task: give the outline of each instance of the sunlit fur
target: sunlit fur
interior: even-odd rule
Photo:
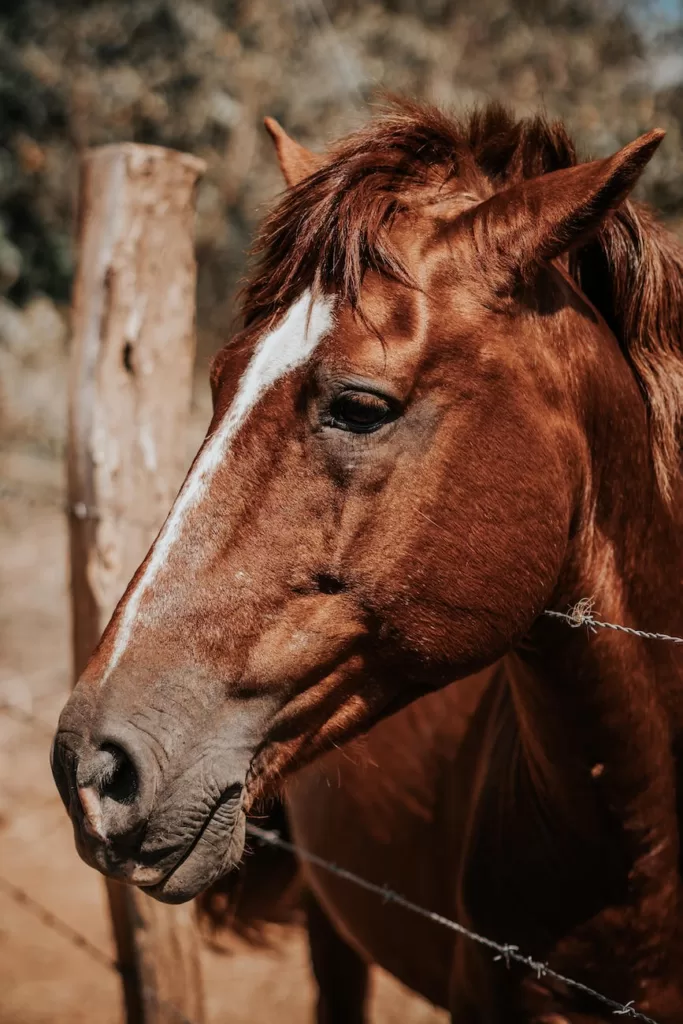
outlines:
[[[180,531],[157,566],[153,549],[132,582],[61,717],[53,764],[84,857],[108,874],[144,885],[160,900],[187,901],[238,862],[244,843],[245,817],[259,797],[287,788],[297,837],[329,845],[333,860],[365,848],[367,870],[382,864],[399,889],[422,885],[478,931],[519,946],[669,1024],[683,1019],[680,838],[683,734],[682,668],[678,650],[605,631],[596,637],[542,615],[591,595],[603,617],[680,636],[681,490],[679,455],[683,265],[678,245],[626,198],[662,139],[654,130],[607,159],[578,164],[562,127],[515,120],[495,107],[459,123],[435,111],[404,105],[379,118],[316,162],[297,157],[290,188],[267,221],[245,300],[243,329],[212,366],[214,418],[189,480],[232,421],[264,338],[280,337],[303,357],[263,367],[265,383],[192,503],[184,507]],[[344,934],[418,988],[437,991],[458,1022],[529,1022],[541,1010],[577,1015],[578,1005],[557,988],[538,995],[531,982],[459,940],[440,960],[427,938],[350,896],[332,892],[313,874],[308,880]],[[342,770],[333,749],[379,722],[342,788],[326,795],[315,772]],[[386,413],[369,433],[357,432],[338,409],[340,396],[372,394]],[[125,801],[96,774],[105,744],[129,781]],[[295,310],[308,290],[326,325],[312,345]],[[434,808],[432,843],[419,842],[424,805]],[[414,706],[399,710],[427,693],[436,732]],[[399,860],[390,856],[405,835],[413,836]],[[73,795],[88,787],[87,810]],[[83,819],[97,812],[98,835]]]
[[[256,248],[259,259],[257,272],[245,290],[244,314],[247,323],[289,305],[302,286],[320,279],[323,288],[358,304],[364,275],[372,267],[409,282],[411,275],[387,228],[399,214],[421,205],[438,204],[441,214],[448,215],[448,203],[465,195],[470,206],[519,182],[577,164],[576,149],[562,122],[550,122],[541,117],[520,121],[496,103],[460,121],[438,110],[402,100],[382,116],[332,148],[323,166],[291,189],[264,224]],[[615,333],[646,394],[652,418],[653,449],[660,481],[668,493],[670,475],[678,473],[680,423],[683,416],[683,373],[680,356],[680,340],[683,335],[683,250],[643,207],[627,200],[585,243],[571,253],[570,267],[572,275]],[[513,248],[501,254],[511,266],[516,256]],[[539,219],[536,242],[541,241],[544,224]]]
[[[314,299],[307,289],[292,305],[284,319],[262,337],[241,379],[229,412],[211,436],[192,468],[146,561],[145,567],[119,607],[119,617],[109,661],[101,679],[103,684],[115,669],[124,653],[140,616],[143,598],[165,565],[174,546],[183,542],[183,532],[191,511],[202,501],[218,468],[226,458],[242,426],[267,391],[280,378],[307,360],[332,323],[331,300]]]

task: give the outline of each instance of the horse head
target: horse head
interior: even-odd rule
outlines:
[[[546,605],[572,596],[572,555],[594,481],[591,446],[598,407],[634,433],[647,419],[644,398],[619,342],[572,272],[572,254],[595,238],[626,197],[662,138],[652,131],[607,159],[577,165],[560,132],[532,160],[521,136],[505,149],[494,109],[460,129],[440,114],[405,105],[378,119],[319,159],[270,124],[288,189],[263,228],[257,268],[245,292],[243,329],[213,361],[213,421],[165,524],[128,588],[61,716],[53,751],[54,776],[73,820],[79,853],[96,868],[171,902],[191,898],[240,861],[249,807],[299,766],[412,699],[494,662],[523,638]]]

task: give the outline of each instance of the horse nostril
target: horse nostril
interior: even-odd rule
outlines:
[[[139,786],[137,772],[132,760],[125,750],[113,743],[104,743],[101,747],[95,762],[91,762],[90,772],[91,776],[90,785],[96,788],[102,800],[107,798],[117,803],[132,803],[137,797]]]
[[[86,789],[96,794],[101,801],[107,798],[119,803],[130,803],[136,798],[138,791],[138,774],[130,756],[122,747],[112,742],[105,742],[91,755],[80,759],[77,770],[77,784],[79,789]]]
[[[66,728],[57,733],[52,756],[53,772],[65,805],[77,827],[84,833],[101,843],[114,847],[134,846],[151,812],[156,790],[156,762],[141,736],[128,723],[114,722],[99,728],[94,738]]]
[[[102,841],[109,842],[111,830],[121,826],[129,817],[130,810],[136,801],[139,789],[137,771],[129,754],[115,743],[105,742],[85,761],[80,762],[77,771],[77,792],[83,813],[84,826],[89,833]]]

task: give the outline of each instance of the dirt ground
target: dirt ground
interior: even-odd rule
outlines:
[[[113,955],[101,877],[81,863],[75,852],[70,827],[51,778],[48,755],[52,730],[69,688],[70,661],[66,521],[59,503],[63,500],[63,468],[59,460],[18,447],[0,450],[0,701],[9,702],[17,711],[0,710],[0,1024],[112,1024],[123,1020],[118,979],[113,971],[53,929],[17,891],[21,889],[107,955]],[[289,929],[272,950],[255,950],[236,943],[227,955],[205,947],[202,953],[208,1024],[249,1024],[277,1019],[282,1024],[313,1021],[313,997],[304,934]],[[435,1024],[447,1018],[378,970],[374,981],[371,1018],[373,1024]],[[206,394],[201,391],[188,449],[195,447],[206,416]],[[22,712],[39,720],[30,723]]]

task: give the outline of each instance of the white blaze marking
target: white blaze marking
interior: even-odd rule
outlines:
[[[237,433],[266,391],[288,372],[305,363],[332,324],[332,299],[313,299],[307,290],[290,309],[277,326],[260,340],[241,379],[233,402],[216,431],[211,437],[184,484],[154,545],[146,567],[136,586],[128,596],[117,631],[110,661],[101,679],[103,684],[119,662],[129,642],[142,598],[165,563],[173,546],[180,536],[185,516],[197,505],[207,489],[214,474],[223,461]]]

